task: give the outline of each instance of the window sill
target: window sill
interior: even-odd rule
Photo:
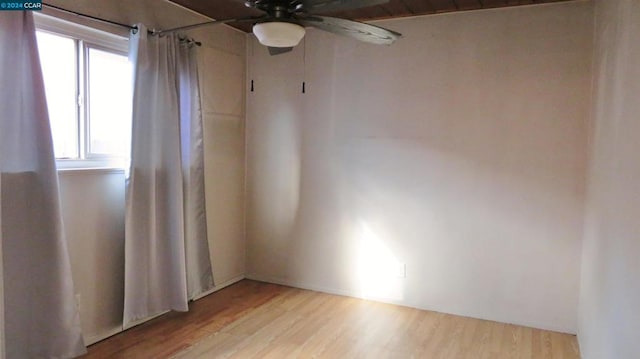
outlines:
[[[56,165],[58,173],[126,173],[128,165],[124,163],[129,161],[117,160],[56,160]]]
[[[58,174],[109,174],[113,173],[124,174],[126,169],[115,167],[83,167],[81,168],[58,168],[57,170]]]

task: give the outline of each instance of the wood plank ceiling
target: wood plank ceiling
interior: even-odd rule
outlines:
[[[391,0],[385,4],[336,13],[324,13],[319,15],[329,15],[347,19],[363,21],[432,14],[456,11],[463,11],[502,7],[569,1],[572,0]],[[263,15],[262,11],[245,7],[243,0],[172,0],[173,2],[217,20]],[[230,25],[247,32],[251,31],[252,23],[230,23]]]

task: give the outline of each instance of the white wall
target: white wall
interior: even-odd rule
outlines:
[[[80,311],[83,334],[87,343],[95,342],[122,329],[122,321],[124,290],[124,215],[125,200],[124,172],[120,170],[89,170],[85,171],[59,171],[59,179],[63,220],[70,258],[73,279]]]
[[[216,290],[242,279],[245,274],[246,243],[245,238],[245,106],[246,44],[246,34],[230,27],[217,25],[212,27],[203,27],[188,31],[188,35],[202,42],[199,54],[199,67],[204,127],[206,198],[209,244],[216,286]],[[203,21],[202,16],[187,20],[186,12],[180,20],[173,11],[164,12],[174,21],[179,20],[177,26]]]
[[[246,34],[225,26],[215,26],[190,31],[188,35],[203,43],[198,55],[205,136],[205,164],[208,235],[215,280],[217,289],[243,278],[245,270],[244,213],[244,94]],[[91,343],[121,329],[123,291],[124,249],[124,178],[121,172],[72,171],[60,174],[64,223],[67,231],[75,285],[80,301],[80,311],[86,342]],[[150,28],[162,29],[206,21],[204,17],[164,0],[146,0],[142,1],[112,0],[87,1],[53,0],[48,3],[72,10],[128,24],[142,22]],[[122,29],[86,21],[72,15],[59,14],[64,18],[122,34]]]
[[[206,27],[191,32],[196,39],[206,40],[208,36],[226,40],[233,39],[227,47],[216,47],[204,45],[199,52],[199,71],[201,83],[204,129],[206,195],[207,217],[209,242],[216,288],[223,286],[244,278],[246,249],[244,223],[244,169],[245,147],[244,142],[245,96],[245,35],[228,29],[225,34],[212,35]]]
[[[592,4],[579,2],[450,14],[380,22],[405,36],[391,47],[376,47],[312,30],[307,32],[306,45],[297,47],[293,53],[272,57],[254,41],[249,47],[249,79],[255,80],[255,92],[247,94],[247,265],[248,277],[344,294],[364,296],[421,308],[574,333],[576,326],[583,211],[592,42]],[[300,94],[303,77],[307,83],[307,94]],[[406,279],[397,276],[405,263]]]
[[[595,36],[593,118],[590,165],[582,269],[580,304],[579,338],[582,356],[587,359],[640,358],[640,345],[638,341],[640,330],[640,221],[638,217],[640,210],[640,143],[637,138],[640,133],[640,103],[638,99],[640,87],[640,4],[637,0],[596,1],[596,29]]]

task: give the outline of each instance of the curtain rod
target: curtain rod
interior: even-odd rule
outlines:
[[[131,30],[137,30],[138,28],[137,26],[133,26],[105,19],[104,19],[89,15],[62,8],[57,6],[45,3],[42,3],[44,6],[55,9],[72,14],[83,17],[102,22],[127,28]]]
[[[81,13],[46,3],[42,3],[44,6],[65,12],[78,16],[88,18],[93,20],[110,24],[130,29],[135,33],[138,29],[138,27],[134,25],[129,25],[110,20],[104,19],[97,17]],[[196,41],[189,39],[180,39],[194,44],[201,47],[201,42]],[[161,34],[161,31],[154,31],[148,30],[148,33],[152,35],[157,35]]]

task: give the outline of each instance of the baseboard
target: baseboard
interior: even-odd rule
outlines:
[[[360,296],[350,291],[315,285],[302,282],[293,281],[282,278],[265,276],[253,274],[247,274],[245,277],[246,279],[269,283],[302,289],[320,292],[337,295],[351,297],[388,303],[406,306],[405,304],[400,303],[388,302]]]
[[[246,275],[246,279],[269,283],[302,289],[319,292],[341,296],[349,297],[372,301],[389,304],[425,310],[436,311],[432,309],[421,308],[408,304],[405,302],[397,301],[376,297],[364,296],[352,291],[339,289],[301,282],[288,280],[281,278],[264,276],[252,274]]]
[[[194,297],[192,300],[194,301],[202,298],[218,291],[236,283],[246,278],[243,274],[238,276],[234,277],[220,284],[216,285],[211,289]]]
[[[117,326],[113,328],[108,330],[103,331],[100,333],[92,335],[88,335],[88,336],[84,338],[85,344],[87,346],[89,346],[110,337],[119,333],[123,332],[122,326]]]
[[[558,326],[549,325],[533,322],[520,322],[516,323],[511,321],[500,321],[495,319],[483,317],[474,314],[464,313],[457,313],[437,308],[423,306],[405,302],[389,300],[378,298],[363,296],[352,291],[320,286],[304,282],[298,282],[282,278],[265,276],[257,274],[246,274],[246,279],[292,287],[331,294],[356,298],[401,306],[418,309],[477,319],[503,323],[516,325],[551,331],[568,334],[577,335],[574,329]]]
[[[85,337],[85,343],[87,346],[91,345],[115,335],[134,327],[149,321],[165,314],[170,311],[166,311],[158,314],[151,317],[140,320],[130,324],[125,328],[121,326],[113,328],[112,329],[103,331],[103,332]],[[228,280],[218,285],[214,286],[214,288],[195,297],[191,300],[195,301],[220,290],[224,288],[234,284],[246,278],[244,275],[239,275]]]

